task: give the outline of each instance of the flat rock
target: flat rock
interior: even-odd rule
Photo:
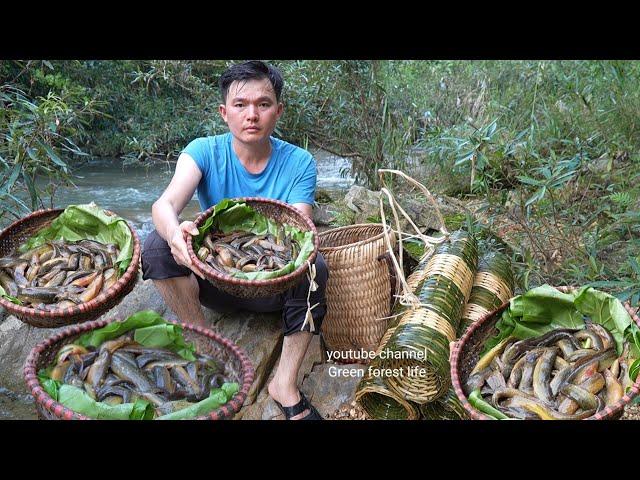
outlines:
[[[152,281],[139,279],[133,290],[117,305],[100,318],[103,319],[118,319],[123,320],[135,313],[142,310],[155,310],[159,315],[164,315],[168,309],[162,297],[158,291],[154,286]]]
[[[245,405],[250,405],[255,401],[258,394],[265,384],[279,356],[283,338],[280,313],[256,313],[244,311],[223,314],[204,308],[205,318],[209,326],[214,329],[222,335],[235,343],[244,350],[252,361],[255,371],[255,377],[254,382],[245,401]]]
[[[329,204],[327,205],[320,204],[316,204],[313,208],[313,221],[316,226],[329,226],[336,217],[337,212],[333,206]]]
[[[0,325],[0,386],[10,391],[21,394],[28,393],[23,378],[23,370],[24,364],[29,353],[34,346],[65,328],[49,329],[36,328],[19,320],[16,316],[10,315]]]
[[[284,416],[271,398],[268,393],[267,386],[274,376],[277,365],[277,361],[255,402],[249,405],[245,405],[236,416],[235,419],[252,420],[285,420]],[[310,344],[298,374],[297,383],[299,386],[303,384],[304,380],[309,374],[315,366],[324,362],[325,356],[320,340],[318,336],[314,336]]]
[[[302,385],[302,390],[312,404],[316,406],[321,415],[326,418],[338,409],[345,404],[349,404],[355,399],[355,391],[361,378],[358,374],[362,375],[366,367],[360,364],[341,365],[329,363],[325,363],[320,365],[315,366]]]

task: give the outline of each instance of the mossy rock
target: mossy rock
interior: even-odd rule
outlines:
[[[333,227],[339,227],[351,225],[355,224],[356,213],[350,209],[342,203],[334,203],[336,213],[333,219],[330,224]]]
[[[467,218],[465,213],[459,212],[461,213],[443,214],[443,220],[444,218],[446,228],[450,231],[458,230],[464,226],[466,222]]]
[[[315,201],[320,204],[328,204],[333,202],[334,200],[329,191],[324,189],[317,189],[315,195]]]

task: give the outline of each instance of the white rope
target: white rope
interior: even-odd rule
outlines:
[[[385,241],[389,255],[394,267],[402,291],[402,295],[394,295],[401,305],[413,308],[424,306],[416,295],[408,285],[402,268],[403,260],[403,248],[402,244],[403,238],[418,238],[424,243],[425,251],[420,260],[424,260],[433,254],[437,245],[445,241],[450,235],[445,225],[437,203],[429,191],[421,184],[398,170],[379,169],[378,172],[382,183],[381,193],[387,196],[396,224],[396,229],[387,224],[384,209],[384,200],[382,194],[379,198],[381,218]],[[419,187],[432,204],[440,223],[440,232],[444,235],[441,237],[433,237],[424,235],[405,211],[398,203],[387,188],[384,179],[384,173],[392,173],[400,176]],[[402,231],[396,207],[408,221],[415,231],[416,235],[410,235]],[[398,234],[399,250],[399,262],[394,253],[390,239],[390,232]]]
[[[308,259],[307,263],[309,271],[307,277],[309,280],[309,287],[307,295],[307,309],[304,322],[301,327],[300,331],[302,331],[309,322],[311,333],[315,332],[315,327],[312,314],[312,310],[318,306],[319,302],[311,306],[310,303],[310,293],[317,290],[318,286],[315,281],[316,275],[316,271],[315,264],[312,265]]]

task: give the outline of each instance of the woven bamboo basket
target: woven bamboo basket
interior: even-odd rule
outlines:
[[[241,388],[228,402],[207,415],[196,417],[197,420],[219,420],[232,418],[242,407],[254,379],[254,369],[250,360],[244,351],[231,341],[208,329],[184,323],[166,321],[182,327],[185,340],[194,343],[197,352],[215,356],[226,363],[230,380],[240,384]],[[44,391],[37,377],[37,372],[51,364],[60,348],[65,345],[74,342],[81,334],[107,325],[110,320],[99,320],[69,327],[40,343],[33,348],[27,358],[23,372],[27,386],[36,403],[36,408],[39,418],[47,420],[86,420],[90,418],[69,409],[57,402]]]
[[[419,294],[421,306],[409,309],[401,316],[398,326],[387,342],[386,349],[403,354],[404,358],[392,357],[382,361],[385,368],[403,369],[404,375],[391,376],[386,380],[387,385],[406,399],[421,404],[433,401],[444,395],[450,387],[449,356],[449,343],[454,341],[464,307],[470,294],[477,263],[477,245],[474,237],[462,232],[454,232],[448,242],[439,245],[435,253],[429,260],[426,267],[426,276]]]
[[[457,396],[453,387],[451,387],[444,396],[432,402],[419,405],[419,409],[423,419],[428,420],[465,420],[469,418],[467,413]]]
[[[404,399],[386,385],[382,378],[365,374],[359,385],[354,398],[367,414],[371,418],[379,420],[417,420],[420,416],[419,411],[415,404]],[[374,367],[374,361],[370,365]]]
[[[282,293],[296,285],[304,276],[309,267],[304,263],[291,273],[280,277],[263,280],[249,280],[237,278],[219,273],[199,259],[194,251],[194,241],[192,235],[187,235],[187,247],[189,255],[193,263],[215,287],[237,297],[246,298],[268,297]],[[303,231],[313,231],[314,249],[307,260],[313,265],[318,249],[318,235],[314,224],[309,218],[296,208],[281,201],[270,199],[251,197],[235,198],[234,200],[243,202],[263,215],[279,224],[287,224]],[[194,222],[196,227],[200,227],[213,212],[215,207],[212,207],[200,214]]]
[[[454,345],[451,356],[451,372],[452,384],[459,399],[471,419],[476,420],[490,420],[491,418],[475,409],[469,402],[462,388],[480,357],[485,341],[498,333],[495,325],[500,318],[503,311],[509,306],[508,302],[486,315],[471,325],[461,338]],[[640,393],[640,378],[638,378],[629,391],[615,404],[606,408],[585,420],[618,419],[624,412],[624,408],[635,397]],[[640,326],[640,319],[633,308],[626,302],[624,307],[638,326]],[[556,287],[561,291],[567,293],[573,289],[568,287]]]
[[[0,306],[4,307],[8,312],[26,323],[39,328],[51,328],[64,326],[96,319],[118,304],[127,294],[131,292],[138,280],[138,272],[140,260],[140,244],[138,236],[132,226],[127,222],[133,238],[133,256],[127,269],[120,279],[106,292],[100,294],[90,301],[67,308],[47,311],[21,306],[0,297]],[[49,209],[34,212],[26,217],[11,224],[0,235],[0,257],[10,255],[22,244],[39,231],[49,226],[64,210],[60,209]],[[116,215],[107,210],[107,214]]]
[[[475,276],[473,286],[469,300],[465,307],[458,333],[459,337],[471,324],[488,314],[506,302],[513,296],[514,282],[510,259],[505,254],[498,252],[490,252],[481,257],[478,264],[478,270]]]
[[[391,275],[388,263],[384,260],[387,248],[382,224],[358,224],[325,231],[320,234],[320,251],[323,255],[330,271],[330,276],[326,287],[327,313],[322,326],[323,338],[328,349],[345,354],[349,351],[375,351],[385,331],[395,289],[395,277]],[[395,237],[389,228],[392,249],[395,246]]]
[[[370,418],[381,420],[414,420],[419,418],[419,411],[416,405],[406,400],[399,394],[390,388],[382,377],[369,374],[370,370],[368,369],[358,385],[355,394],[355,400],[360,405]],[[395,330],[398,324],[398,317],[394,317],[391,321],[388,329],[384,334],[376,351],[374,359],[370,362],[370,369],[380,368],[381,366],[378,356]]]

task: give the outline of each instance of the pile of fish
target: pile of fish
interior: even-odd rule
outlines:
[[[626,343],[621,355],[617,356],[615,340],[609,331],[601,325],[588,322],[585,329],[556,329],[538,337],[517,341],[513,337],[506,338],[483,356],[472,371],[465,385],[467,395],[478,388],[484,400],[511,418],[528,419],[581,419],[589,417],[620,400],[627,388],[633,384],[629,377],[629,351]]]
[[[56,363],[49,374],[51,378],[84,390],[94,400],[111,405],[133,402],[137,399],[147,400],[153,405],[157,416],[168,414],[187,407],[208,397],[212,388],[220,388],[227,380],[224,362],[210,356],[195,353],[196,361],[190,361],[167,349],[146,347],[134,341],[129,333],[115,339],[105,342],[97,349],[73,344],[64,345],[58,353]]]
[[[113,244],[104,244],[87,239],[75,242],[50,241],[25,253],[0,258],[0,284],[7,294],[20,300],[24,306],[50,311],[90,301],[102,292],[106,292],[118,279],[116,261],[119,254],[119,248]]]
[[[281,269],[297,257],[300,250],[298,242],[285,233],[284,228],[281,228],[276,236],[271,234],[259,235],[244,231],[236,231],[225,234],[216,232],[207,234],[197,254],[198,258],[209,265],[221,274],[231,275],[240,272],[256,272],[263,271],[267,272]]]

